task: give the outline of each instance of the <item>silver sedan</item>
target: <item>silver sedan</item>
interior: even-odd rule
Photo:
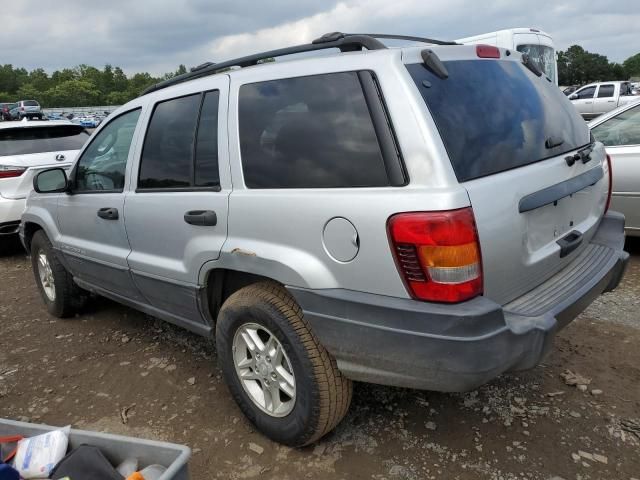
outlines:
[[[593,120],[589,124],[594,137],[605,144],[607,152],[611,157],[613,176],[613,190],[611,204],[611,209],[624,213],[626,217],[626,233],[631,236],[640,236],[640,101],[618,108]]]

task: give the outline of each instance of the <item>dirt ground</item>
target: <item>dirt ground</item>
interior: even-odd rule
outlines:
[[[255,431],[242,416],[221,379],[214,348],[203,339],[106,300],[95,299],[81,316],[66,321],[49,317],[36,290],[29,261],[19,249],[0,258],[0,417],[164,440],[188,445],[194,450],[190,465],[192,478],[366,479],[639,479],[640,472],[640,241],[628,245],[633,257],[622,287],[602,297],[559,335],[554,350],[542,365],[531,371],[505,375],[476,391],[465,394],[445,394],[357,384],[350,413],[335,431],[313,447],[297,450],[276,445]],[[560,375],[568,369],[592,380],[584,392],[566,384]],[[120,412],[129,406],[127,424],[123,424]]]

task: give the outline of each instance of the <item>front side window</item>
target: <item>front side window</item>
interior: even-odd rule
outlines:
[[[219,92],[212,91],[204,94],[200,93],[164,101],[156,105],[148,128],[142,152],[138,184],[140,190],[203,188],[215,187],[219,185],[218,163],[218,143],[217,139]]]
[[[640,145],[640,104],[623,112],[607,120],[601,124],[593,128],[592,132],[595,138],[600,141],[606,146]]]
[[[607,85],[602,85],[599,87],[598,94],[598,98],[604,98],[613,97],[615,88],[614,85],[609,84]]]
[[[576,92],[576,95],[575,93],[577,99],[592,99],[594,96],[596,89],[595,85],[590,87],[587,87]]]
[[[357,72],[344,72],[276,80],[244,85],[240,88],[239,105],[239,125],[242,162],[245,184],[250,188],[324,188],[386,186],[390,184],[376,133]]]
[[[105,191],[110,192],[120,192],[124,189],[126,164],[135,129],[141,110],[137,109],[121,115],[110,121],[93,139],[78,162],[74,189],[79,192]]]

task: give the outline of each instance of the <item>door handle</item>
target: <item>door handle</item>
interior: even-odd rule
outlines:
[[[116,208],[112,208],[106,207],[104,208],[100,208],[97,213],[98,217],[99,217],[106,220],[117,220],[119,217],[118,209]]]
[[[608,100],[607,103],[614,103],[614,100]]]
[[[587,102],[584,103],[586,104],[591,104],[594,102],[589,101]]]
[[[184,213],[184,221],[189,224],[199,226],[215,226],[217,223],[217,216],[215,212],[210,210],[194,210]]]

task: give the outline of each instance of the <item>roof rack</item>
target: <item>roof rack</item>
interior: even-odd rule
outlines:
[[[438,45],[461,45],[454,41],[446,41],[428,38],[415,36],[411,36],[390,34],[377,34],[365,33],[363,34],[356,34],[359,35],[368,36],[377,39],[383,39],[404,40],[424,43]]]
[[[457,43],[418,37],[398,35],[378,34],[347,34],[339,32],[332,32],[315,39],[311,43],[268,51],[234,59],[219,63],[207,62],[191,69],[191,71],[153,85],[143,91],[143,95],[181,83],[191,80],[215,74],[233,67],[243,67],[252,66],[273,58],[294,54],[336,48],[343,52],[363,50],[378,50],[388,48],[377,39],[392,39],[407,40],[440,45],[453,45]]]
[[[337,48],[343,52],[348,51],[355,51],[365,49],[372,50],[387,49],[385,45],[375,38],[363,35],[352,35],[335,32],[322,36],[311,43],[268,51],[234,59],[219,63],[205,63],[193,69],[189,72],[155,84],[143,91],[143,95],[187,81],[211,75],[232,67],[245,67],[258,64],[262,61],[277,57],[326,49]]]

